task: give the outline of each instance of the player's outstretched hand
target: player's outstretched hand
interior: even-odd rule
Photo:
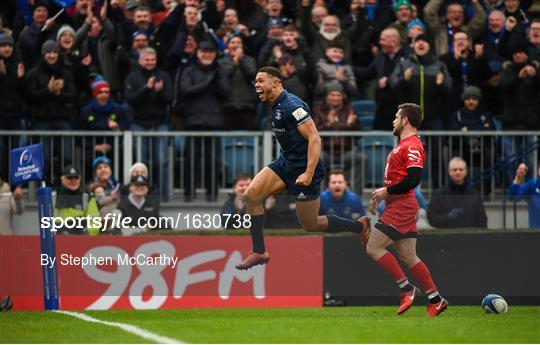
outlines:
[[[296,179],[296,180],[295,184],[301,186],[306,186],[306,187],[310,185],[313,177],[313,175],[306,172],[302,174]]]

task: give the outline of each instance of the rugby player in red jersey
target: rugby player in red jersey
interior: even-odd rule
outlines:
[[[437,288],[426,265],[419,258],[416,253],[417,231],[416,224],[419,207],[414,195],[413,189],[420,183],[424,161],[424,149],[420,139],[416,133],[422,121],[422,109],[417,104],[406,103],[399,106],[393,122],[393,134],[399,137],[399,144],[388,154],[384,177],[384,187],[378,189],[373,192],[369,208],[374,215],[379,202],[384,199],[386,204],[384,213],[375,225],[367,244],[366,252],[374,260],[395,280],[401,291],[399,308],[397,312],[399,316],[410,308],[416,296],[420,294],[419,289],[410,283],[393,254],[385,248],[394,245],[400,259],[407,267],[415,279],[421,286],[429,300],[427,307],[427,316],[437,316],[448,307],[448,302],[440,296]]]

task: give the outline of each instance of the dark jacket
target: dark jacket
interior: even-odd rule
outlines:
[[[40,63],[28,72],[26,80],[26,87],[31,108],[31,116],[32,120],[68,120],[74,115],[75,109],[75,104],[77,97],[77,93],[72,73],[59,62],[54,65],[50,65],[42,59]],[[64,80],[64,86],[59,95],[52,94],[48,88],[48,83],[52,77]]]
[[[104,106],[99,105],[94,99],[82,109],[78,123],[84,130],[111,130],[108,125],[108,121],[109,119],[117,122],[121,130],[129,129],[129,124],[124,107],[121,105],[110,101]]]
[[[24,28],[17,40],[16,49],[20,55],[27,71],[39,63],[41,54],[41,45],[47,40],[56,40],[57,25],[55,25],[42,32],[40,27],[34,22]]]
[[[424,121],[439,120],[446,122],[448,114],[446,112],[445,102],[452,86],[452,80],[444,63],[438,60],[431,52],[420,58],[415,54],[411,54],[409,58],[400,62],[390,77],[390,86],[398,91],[400,103],[412,102],[423,106],[424,112]],[[404,73],[409,67],[413,67],[413,73],[411,79],[407,81],[404,78]],[[442,72],[444,76],[444,82],[440,85],[436,85],[436,76],[438,72]],[[431,129],[426,126],[422,129]]]
[[[525,130],[529,130],[540,129],[540,112],[538,99],[540,88],[540,63],[536,61],[530,61],[525,64],[516,64],[510,61],[504,63],[499,84],[504,95],[504,107],[502,119],[504,129]],[[519,79],[519,72],[525,65],[531,65],[536,69],[536,73],[535,77],[528,76],[523,79]]]
[[[160,216],[159,211],[159,205],[157,202],[156,198],[149,197],[145,197],[145,201],[140,209],[135,206],[130,200],[129,196],[124,198],[123,198],[118,207],[118,208],[122,213],[122,218],[131,217],[131,222],[127,225],[137,227],[139,218],[143,218],[147,220],[151,217],[155,217],[157,220]],[[165,226],[166,229],[170,226]],[[160,230],[159,228],[154,230]]]
[[[470,50],[466,58],[457,60],[454,55],[454,53],[448,53],[440,57],[440,61],[444,62],[452,79],[452,90],[448,98],[448,111],[453,112],[460,108],[462,104],[462,100],[461,98],[464,88],[469,85],[480,86],[483,81],[489,78],[490,72],[489,66],[485,58],[476,59],[473,52]]]
[[[315,105],[313,108],[314,121],[319,131],[351,131],[360,130],[361,126],[359,121],[347,123],[348,116],[352,113],[357,114],[351,106],[349,102],[345,99],[344,104],[334,112],[340,121],[329,124],[327,119],[330,112],[332,109],[323,102]],[[347,138],[339,137],[335,136],[323,139],[323,150],[329,152],[333,149],[334,155],[340,156],[352,148],[352,141]]]
[[[18,64],[13,57],[6,59],[0,58],[4,62],[6,70],[6,74],[0,74],[0,98],[0,118],[20,118],[22,114],[24,103],[23,94],[24,96],[24,80],[17,76]]]
[[[472,112],[471,112],[464,107],[462,107],[455,112],[451,114],[450,119],[450,130],[460,130],[465,127],[470,131],[484,130],[488,130],[492,131],[496,129],[495,128],[491,114],[479,108]]]
[[[224,112],[245,111],[255,111],[257,97],[252,82],[254,79],[257,71],[255,59],[246,55],[240,60],[238,65],[235,66],[230,56],[225,56],[218,61],[218,63],[223,70],[227,77],[230,85],[235,85],[231,89],[223,106]]]
[[[428,206],[427,215],[430,224],[435,227],[440,228],[487,228],[487,218],[484,206],[481,197],[477,191],[465,183],[462,185],[456,185],[451,179],[448,184],[435,191]],[[461,212],[452,211],[456,209]],[[450,213],[453,212],[454,218]]]
[[[161,70],[157,69],[149,71],[141,67],[139,70],[129,75],[125,83],[125,97],[127,102],[131,107],[133,111],[133,122],[146,126],[153,126],[167,123],[168,119],[168,108],[172,101],[173,97],[173,88],[171,79],[167,73]],[[148,89],[146,85],[148,80],[151,76],[155,76],[156,81],[163,81],[163,88],[160,92],[156,92],[155,89]]]
[[[183,107],[184,122],[188,128],[195,126],[202,126],[213,127],[217,129],[223,128],[224,124],[224,119],[222,109],[222,103],[226,98],[229,92],[229,83],[226,74],[220,66],[216,63],[209,66],[204,66],[197,62],[187,67],[184,71],[180,80],[179,92],[183,100],[182,109]]]
[[[407,47],[402,47],[392,58],[388,55],[379,50],[368,67],[354,67],[355,75],[361,80],[368,80],[375,79],[376,86],[378,84],[378,80],[383,77],[388,77],[386,87],[381,89],[377,86],[375,96],[377,108],[373,125],[374,129],[388,130],[392,129],[392,124],[399,101],[398,91],[390,87],[390,76],[398,64],[409,56],[411,50]]]
[[[221,219],[221,225],[226,229],[233,229],[238,228],[238,223],[242,223],[243,219],[243,216],[247,213],[245,205],[241,210],[237,210],[235,206],[235,200],[237,196],[235,193],[230,193],[227,200],[223,205],[220,211]],[[239,219],[236,217],[233,215],[239,215],[241,218]]]

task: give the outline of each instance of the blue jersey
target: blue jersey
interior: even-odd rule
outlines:
[[[329,189],[328,189],[320,194],[321,201],[319,213],[320,215],[331,214],[348,219],[356,220],[365,214],[365,210],[358,195],[352,192],[346,190],[343,196],[340,200],[336,200],[333,198]]]
[[[295,95],[284,90],[272,107],[272,125],[274,133],[280,145],[280,159],[284,160],[286,167],[296,171],[305,171],[307,164],[308,142],[297,129],[298,126],[311,119],[311,111],[305,102]],[[322,165],[319,159],[318,165]]]

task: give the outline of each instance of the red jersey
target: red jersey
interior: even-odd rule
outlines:
[[[384,186],[387,187],[397,184],[405,178],[407,174],[407,169],[411,167],[418,167],[423,168],[425,157],[424,149],[422,143],[417,135],[413,135],[401,140],[393,150],[388,154],[384,177]],[[394,226],[400,232],[416,231],[416,218],[419,207],[414,195],[414,191],[411,190],[405,194],[390,194],[385,201],[385,210],[381,219],[385,224]]]

